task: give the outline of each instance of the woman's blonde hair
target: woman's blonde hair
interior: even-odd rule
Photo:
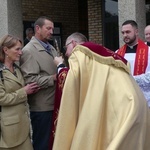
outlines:
[[[1,38],[0,43],[0,62],[2,62],[3,63],[5,58],[4,47],[10,48],[14,47],[17,43],[19,41],[22,45],[22,41],[17,37],[14,37],[14,36],[7,34],[9,35],[5,35],[5,36]]]

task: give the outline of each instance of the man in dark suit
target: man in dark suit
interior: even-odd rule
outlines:
[[[24,41],[24,46],[28,43],[34,34],[34,32],[32,28],[27,28],[26,31],[26,37]]]

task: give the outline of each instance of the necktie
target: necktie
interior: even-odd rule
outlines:
[[[49,45],[47,45],[46,49],[48,53],[51,53],[51,50]]]

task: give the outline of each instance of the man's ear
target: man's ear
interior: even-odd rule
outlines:
[[[76,41],[72,40],[73,47],[75,47],[78,43]]]
[[[40,28],[37,24],[35,27],[36,32],[39,33],[40,29]]]
[[[139,30],[137,29],[135,31],[137,36],[138,34],[139,36]]]

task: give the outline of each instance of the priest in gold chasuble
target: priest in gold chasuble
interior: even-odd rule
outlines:
[[[117,54],[99,45],[89,42],[87,42],[81,45],[77,45],[69,58],[69,69],[64,86],[61,100],[55,137],[54,142],[53,150],[150,150],[150,113],[144,97],[140,89],[130,73],[130,70],[128,66],[128,62],[123,58]]]

